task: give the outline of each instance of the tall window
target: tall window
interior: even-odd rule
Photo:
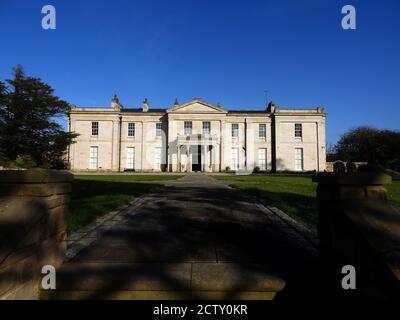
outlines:
[[[302,138],[302,124],[300,123],[295,123],[295,138]]]
[[[192,121],[184,121],[184,134],[187,135],[192,134]]]
[[[92,127],[92,136],[98,136],[99,124],[98,122],[93,122],[91,123]]]
[[[98,148],[97,146],[94,146],[90,147],[89,167],[89,169],[97,169],[98,167]]]
[[[131,137],[135,136],[135,123],[128,123],[128,136]]]
[[[267,168],[266,157],[266,153],[267,149],[263,148],[259,148],[261,149],[258,149],[258,154],[259,162],[258,160],[260,170],[265,171]]]
[[[237,123],[232,123],[232,137],[238,137],[239,135],[239,124]]]
[[[135,155],[135,151],[134,147],[127,147],[126,152],[126,169],[134,169]]]
[[[203,122],[202,126],[203,132],[203,134],[210,134],[210,122],[206,121],[207,122]]]
[[[298,171],[303,171],[303,148],[295,148],[295,170]]]
[[[259,138],[266,139],[266,124],[259,124]]]
[[[157,122],[156,125],[156,135],[157,137],[161,137],[162,135],[162,124],[161,122]]]
[[[239,148],[232,148],[231,151],[231,164],[232,170],[238,170],[239,168]]]
[[[154,166],[155,170],[161,170],[161,149],[160,147],[156,147],[155,149],[154,147]]]

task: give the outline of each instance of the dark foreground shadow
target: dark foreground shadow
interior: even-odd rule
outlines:
[[[57,290],[51,294],[50,298],[116,299],[124,298],[161,299],[168,297],[165,293],[174,293],[174,298],[185,299],[202,299],[206,290],[220,295],[215,298],[240,299],[243,292],[259,292],[277,289],[285,282],[285,289],[276,295],[276,300],[292,300],[317,299],[324,295],[324,280],[317,262],[316,249],[310,248],[309,243],[281,220],[273,216],[269,216],[259,209],[246,194],[237,190],[221,188],[205,188],[163,187],[150,197],[143,206],[134,212],[127,211],[122,220],[112,227],[100,230],[101,236],[93,245],[85,249],[69,263],[64,264],[58,273]],[[107,194],[116,188],[123,192],[138,186],[113,183],[101,189]],[[94,189],[99,187],[96,183],[85,186],[95,195]],[[131,292],[129,296],[122,296],[121,292]],[[135,292],[140,292],[140,296],[134,296]]]

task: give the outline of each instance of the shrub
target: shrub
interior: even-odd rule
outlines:
[[[357,171],[357,168],[354,162],[347,162],[346,165],[346,169],[348,173],[353,173]]]
[[[259,173],[260,171],[260,167],[256,166],[253,170],[253,173]]]
[[[390,169],[394,170],[395,171],[400,171],[400,159],[395,159],[391,160],[388,164]]]
[[[343,162],[341,161],[337,161],[333,164],[333,168],[334,172],[343,173],[346,171],[346,168]]]
[[[229,166],[226,166],[225,170],[226,172],[230,172],[231,170]]]

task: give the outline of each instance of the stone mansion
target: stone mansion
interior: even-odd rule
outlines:
[[[232,171],[248,173],[254,171],[324,171],[326,164],[325,129],[326,114],[323,108],[309,109],[283,109],[270,102],[265,110],[227,110],[218,104],[214,105],[197,99],[181,104],[177,101],[169,108],[150,108],[146,98],[141,108],[132,109],[123,107],[115,95],[109,108],[88,108],[72,107],[69,116],[69,130],[78,134],[77,141],[68,148],[68,159],[72,171],[105,171],[122,172],[126,171],[149,172],[165,171],[174,172],[189,172],[193,171],[216,172]]]

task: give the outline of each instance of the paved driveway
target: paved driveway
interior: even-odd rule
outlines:
[[[57,290],[51,293],[50,298],[158,299],[219,298],[247,299],[298,298],[306,292],[309,296],[315,294],[319,278],[316,256],[317,252],[312,242],[284,219],[241,191],[235,190],[206,175],[195,173],[166,184],[155,192],[140,199],[140,203],[126,209],[96,231],[96,240],[58,270]]]

